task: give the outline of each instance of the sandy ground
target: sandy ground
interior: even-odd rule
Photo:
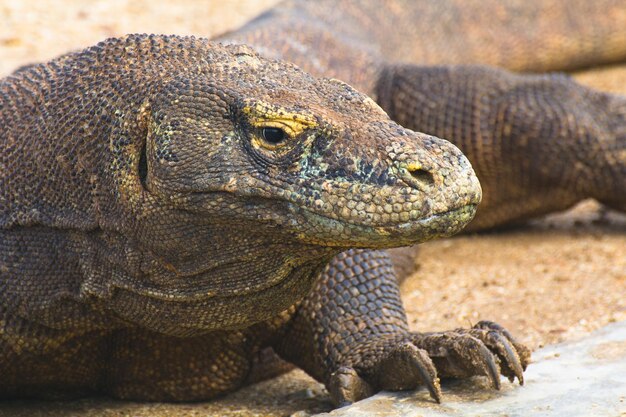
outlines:
[[[585,202],[572,211],[536,222],[527,227],[494,233],[466,236],[424,244],[416,260],[417,272],[404,282],[402,290],[411,325],[414,330],[434,330],[468,326],[483,318],[500,322],[532,347],[574,339],[608,323],[626,319],[626,216],[603,210],[594,202]],[[175,1],[117,0],[84,2],[72,0],[57,1],[47,0],[38,1],[0,0],[0,77],[21,65],[46,60],[66,51],[87,46],[107,37],[133,32],[193,34],[209,37],[238,26],[276,1]],[[302,410],[311,412],[329,410],[328,397],[318,384],[298,370],[288,375],[250,387],[216,402],[179,405],[145,405],[93,399],[68,403],[13,402],[0,405],[0,416],[54,416],[58,415],[95,416],[214,415],[286,415]],[[577,76],[581,82],[611,91],[626,93],[626,70],[622,67],[613,67],[596,72],[586,72]]]
[[[20,65],[47,60],[70,50],[87,47],[106,38],[131,33],[159,33],[210,37],[239,26],[271,5],[275,4],[278,0],[190,0],[186,1],[112,0],[83,1],[79,0],[0,0],[0,75],[4,76]]]

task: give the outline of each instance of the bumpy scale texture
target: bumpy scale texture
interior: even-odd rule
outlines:
[[[578,85],[565,75],[520,75],[480,66],[426,67],[400,65],[387,67],[379,79],[378,101],[394,120],[406,127],[446,138],[459,146],[470,160],[481,182],[484,196],[476,217],[466,230],[476,230],[523,221],[543,214],[566,209],[587,198],[593,198],[613,209],[626,211],[626,99],[620,96],[603,93]]]
[[[520,75],[470,64],[496,65],[511,70],[540,71],[572,69],[621,61],[626,57],[626,4],[623,0],[579,1],[509,0],[505,1],[407,0],[314,1],[292,0],[283,3],[236,31],[225,35],[220,40],[251,44],[264,55],[293,62],[313,74],[338,77],[372,96],[400,125],[450,140],[466,154],[481,181],[483,200],[467,230],[478,230],[521,221],[557,210],[563,210],[588,197],[595,198],[613,208],[626,211],[626,102],[622,97],[601,93],[578,85],[563,75],[538,76]],[[370,372],[344,366],[329,385],[331,390],[345,401],[366,396],[376,388],[357,377]],[[468,358],[479,351],[472,338],[455,340],[465,353],[461,355],[444,348],[434,355],[435,349],[427,349],[440,375],[463,377],[469,371],[449,361],[452,356]],[[395,272],[401,278],[411,271],[413,250],[391,250]],[[413,344],[422,348],[426,340],[434,346],[441,345],[447,336],[438,333]],[[411,375],[403,383],[386,381],[386,388],[412,387],[419,378]],[[491,346],[500,345],[500,358],[513,358],[512,350],[492,340]],[[408,376],[411,372],[391,366],[388,374]],[[345,261],[368,264],[350,251]],[[507,375],[521,375],[521,369],[505,365]],[[497,329],[500,336],[507,333],[491,322],[477,327]],[[477,355],[467,362],[485,362]],[[317,328],[325,329],[332,323],[320,323]],[[334,357],[327,350],[324,358]]]
[[[265,55],[293,62],[315,75],[331,76],[345,81],[374,98],[393,120],[405,127],[449,140],[461,149],[474,167],[483,189],[483,198],[475,219],[466,230],[478,230],[522,221],[547,213],[566,209],[585,198],[594,198],[615,209],[626,211],[626,101],[623,97],[599,92],[580,86],[564,75],[520,75],[470,64],[494,65],[516,71],[534,71],[563,70],[623,61],[626,56],[626,1],[493,0],[481,1],[449,0],[368,0],[318,1],[288,0],[236,31],[223,36],[221,40],[250,44]]]
[[[256,377],[252,366],[268,346],[328,384],[337,403],[350,402],[383,388],[411,388],[423,382],[439,400],[436,358],[446,351],[440,375],[465,376],[488,373],[497,386],[499,373],[520,378],[529,354],[496,325],[455,332],[436,342],[408,332],[391,265],[384,251],[345,252],[351,247],[380,248],[414,243],[458,232],[473,216],[482,191],[467,159],[449,142],[399,127],[370,99],[338,80],[317,80],[289,64],[263,59],[246,47],[217,45],[201,39],[141,35],[109,40],[86,50],[21,70],[0,83],[0,122],[2,139],[0,213],[0,284],[2,288],[0,347],[1,395],[56,398],[102,392],[121,398],[161,400],[203,400],[234,389]],[[473,349],[456,340],[470,337]],[[341,315],[341,326],[327,319]]]
[[[337,404],[347,404],[381,389],[411,389],[424,384],[439,401],[438,377],[487,375],[497,388],[500,374],[521,381],[530,354],[496,323],[480,322],[474,328],[420,335],[408,332],[392,264],[383,248],[409,244],[456,232],[471,219],[481,192],[465,158],[444,141],[404,129],[390,121],[372,101],[336,80],[316,80],[286,64],[263,60],[246,48],[217,46],[196,39],[130,36],[23,71],[4,81],[0,90],[2,140],[8,152],[2,156],[0,279],[3,330],[0,334],[1,395],[72,396],[98,391],[124,398],[159,400],[206,399],[271,374],[271,349],[325,383]],[[566,206],[589,193],[614,207],[623,208],[624,164],[621,100],[590,92],[560,77],[528,78],[475,67],[429,68],[393,65],[394,61],[421,63],[492,63],[515,69],[553,69],[619,60],[626,52],[619,2],[568,2],[566,14],[560,2],[484,2],[469,9],[458,2],[359,2],[287,2],[224,39],[253,44],[263,55],[290,60],[317,75],[338,77],[374,96],[402,125],[451,139],[467,152],[485,186],[486,205],[480,209],[475,228],[517,220]],[[526,166],[526,158],[511,158],[512,168],[497,159],[510,156],[498,148],[517,149],[530,142],[519,123],[543,122],[534,134],[540,141],[556,132],[560,152],[571,152],[571,143],[597,156],[590,165],[607,163],[609,175],[592,190],[566,167],[555,169],[554,180],[563,193],[546,199],[527,178],[546,167]],[[543,114],[533,106],[555,88],[569,98],[564,104],[545,101]],[[599,116],[605,123],[571,122],[566,129],[557,126],[573,113],[586,121]],[[526,38],[516,28],[539,20],[546,23]],[[519,170],[494,186],[492,180],[502,169]],[[515,210],[496,208],[512,195],[518,197]],[[454,25],[431,25],[454,14]],[[485,28],[497,37],[486,43]],[[462,42],[449,41],[458,32]],[[518,180],[530,186],[522,192]],[[490,25],[479,23],[488,14]]]

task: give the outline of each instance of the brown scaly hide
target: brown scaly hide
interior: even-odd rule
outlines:
[[[378,389],[409,389],[421,383],[427,385],[434,397],[438,399],[435,367],[440,376],[464,377],[475,374],[489,374],[497,387],[495,375],[501,371],[505,376],[521,378],[521,369],[527,361],[527,351],[510,340],[507,333],[493,324],[483,323],[473,330],[427,336],[407,333],[404,315],[398,296],[394,275],[385,253],[376,251],[348,251],[334,258],[314,284],[314,288],[297,307],[293,307],[272,319],[245,329],[212,333],[209,337],[191,335],[199,324],[189,319],[181,329],[178,325],[189,311],[177,316],[175,307],[168,318],[157,314],[164,309],[137,303],[129,317],[115,325],[120,327],[113,333],[108,330],[91,333],[93,343],[87,343],[82,336],[66,332],[51,333],[28,322],[22,322],[10,316],[10,330],[20,329],[9,340],[14,346],[36,346],[57,344],[66,355],[59,355],[43,373],[49,380],[31,383],[30,393],[42,394],[40,387],[45,386],[47,395],[66,394],[69,387],[75,395],[88,390],[99,390],[123,397],[157,399],[178,399],[205,398],[234,388],[242,384],[250,368],[250,360],[263,345],[271,345],[281,354],[326,383],[338,403],[349,402],[370,394]],[[397,91],[395,82],[405,75],[410,81],[414,70],[419,76],[423,70],[409,67],[407,74],[386,65],[397,59],[426,63],[445,62],[459,63],[480,61],[490,63],[504,63],[513,68],[557,68],[566,61],[575,66],[621,58],[623,38],[619,30],[605,29],[607,25],[593,24],[576,27],[576,20],[583,16],[586,21],[619,17],[617,5],[586,6],[581,2],[572,2],[572,15],[561,26],[559,4],[547,3],[544,9],[529,15],[524,13],[538,5],[509,3],[501,7],[485,2],[486,6],[498,11],[497,16],[505,22],[497,31],[495,49],[490,49],[479,41],[484,34],[481,30],[480,17],[489,15],[481,12],[461,14],[472,18],[457,26],[467,43],[460,49],[448,48],[444,45],[451,33],[438,34],[441,27],[446,31],[450,28],[418,23],[422,17],[429,23],[451,10],[443,7],[459,7],[453,2],[446,2],[440,9],[438,4],[425,2],[412,15],[408,4],[389,3],[383,9],[374,2],[363,4],[363,9],[341,6],[332,13],[323,12],[331,3],[319,3],[321,9],[299,11],[300,15],[279,14],[290,8],[282,5],[276,14],[261,19],[239,33],[260,48],[262,53],[290,59],[313,72],[341,78],[372,94],[379,85],[391,86],[383,92],[394,92],[390,102],[396,99],[402,103],[403,97],[420,94],[419,84],[410,83]],[[74,254],[88,246],[81,240],[76,244],[67,244],[44,235],[42,239],[53,243],[55,253],[38,250],[47,259],[61,259],[63,265],[76,263]],[[359,174],[359,161],[331,152],[334,169],[323,168],[325,174],[331,173],[337,179]],[[533,21],[545,16],[547,24],[527,39],[520,37],[516,30],[507,33],[508,28],[528,24],[528,15]],[[161,256],[172,250],[163,235],[150,235],[164,225],[157,223],[148,223],[149,232],[140,235],[161,249]],[[218,321],[206,320],[199,326],[222,326],[227,321],[246,315],[246,306],[254,305],[252,300],[237,304],[239,308],[235,315],[222,314]],[[188,336],[183,340],[139,329],[128,330],[128,320],[139,320],[146,327],[164,326],[165,332]],[[412,182],[411,178],[429,183],[432,177],[423,173],[404,159],[404,181]],[[384,203],[369,213],[380,220],[400,218],[402,211],[391,204],[388,213]],[[337,233],[331,233],[334,242],[342,241],[348,246],[365,245],[363,238],[355,235],[354,231]],[[189,244],[179,253],[184,253],[199,245],[195,239],[189,240],[190,230],[169,228],[175,238]],[[476,98],[438,92],[454,109],[454,103],[474,104]],[[104,313],[105,318],[89,317],[88,311],[80,311],[72,323],[99,320],[110,322],[110,310]],[[254,225],[242,221],[239,245],[247,245]],[[321,260],[331,252],[311,253],[308,247],[306,256],[300,251],[295,258],[308,265],[309,256]],[[445,341],[449,338],[466,341],[455,345],[461,348],[450,356],[437,356],[441,352],[453,347]],[[191,256],[184,262],[172,265],[170,261],[157,275],[168,276],[169,267],[179,270],[196,256]],[[487,71],[486,79],[505,80],[515,87],[517,79]],[[317,236],[313,246],[320,244],[322,224],[307,230],[306,236]],[[353,209],[345,204],[351,215],[359,217],[365,208],[356,200]],[[523,96],[514,94],[511,108],[528,112],[530,108],[516,105]],[[491,84],[481,82],[474,94],[478,96],[491,90]],[[575,96],[579,88],[556,80],[554,85],[563,86]],[[544,49],[546,56],[558,57],[545,60],[527,52]],[[160,185],[148,175],[142,180],[138,181],[142,186]],[[467,86],[466,77],[461,76],[453,78],[451,85]],[[563,37],[558,33],[578,28],[579,37]],[[89,362],[84,357],[102,351],[101,361]],[[17,362],[21,368],[11,372],[17,375],[34,362]],[[24,341],[34,328],[39,336],[30,344]],[[105,247],[120,247],[119,242],[107,236]],[[76,375],[71,372],[60,375],[70,364],[77,365]],[[379,76],[384,70],[391,82],[379,84]],[[444,128],[455,130],[455,120],[445,120]],[[239,229],[230,225],[218,233],[225,235]],[[584,93],[581,99],[572,101],[575,108],[584,107]],[[391,245],[370,235],[377,247]],[[304,20],[313,21],[312,16],[318,16],[317,24],[300,25]],[[166,159],[173,157],[169,149],[164,149],[160,156]],[[257,264],[253,271],[267,271],[267,264]],[[128,300],[115,295],[122,302],[113,309],[128,305]],[[142,166],[141,157],[134,161],[131,152],[131,165]],[[545,125],[552,128],[559,119],[548,119]],[[460,110],[457,120],[465,121],[468,116]],[[481,343],[469,342],[468,333],[479,339]],[[300,263],[297,268],[310,278],[314,273],[307,273]],[[177,281],[185,294],[188,283]],[[112,305],[95,305],[97,309],[108,310]],[[150,284],[154,286],[168,284],[166,280]],[[475,71],[471,69],[461,69],[461,75]],[[248,255],[258,256],[259,246]],[[95,290],[102,291],[101,277]],[[445,76],[448,72],[441,70],[434,75]],[[497,217],[496,222],[507,221],[507,217]],[[59,254],[67,250],[67,261]],[[507,40],[518,42],[513,49]],[[31,210],[28,215],[38,216],[39,212]],[[272,236],[284,236],[274,229]],[[398,365],[412,362],[412,368]],[[477,71],[479,81],[486,77]],[[396,20],[408,15],[409,21]],[[291,265],[294,259],[289,257],[286,262]],[[57,265],[49,265],[47,269],[54,270]],[[170,144],[167,140],[162,143],[167,148]],[[466,35],[477,32],[476,37]],[[358,168],[350,172],[351,165]],[[276,301],[282,297],[269,297]],[[419,32],[428,27],[427,33]],[[379,23],[391,22],[391,26]],[[279,304],[271,307],[279,310]]]
[[[365,251],[356,264],[350,257],[345,264],[365,274],[353,273],[357,294],[347,288],[332,265],[341,266],[344,258],[330,259],[351,247],[381,248],[413,243],[456,233],[472,218],[481,190],[467,159],[449,142],[401,128],[370,99],[339,80],[317,80],[292,65],[259,57],[247,47],[218,45],[196,38],[134,35],[106,41],[92,48],[20,70],[0,84],[0,123],[5,151],[2,156],[0,276],[2,287],[1,396],[72,396],[101,391],[123,398],[162,400],[203,400],[236,388],[247,380],[253,359],[263,347],[272,346],[290,359],[297,343],[304,346],[292,361],[332,386],[335,371],[348,365],[368,379],[366,393],[389,386],[414,386],[420,381],[410,372],[397,381],[386,381],[384,369],[413,354],[435,398],[440,397],[434,365],[423,350],[416,350],[421,337],[408,333],[394,278],[385,252]],[[331,327],[316,322],[344,310],[349,296],[355,313],[368,311],[363,335],[350,326]],[[510,357],[512,365],[501,372],[520,377],[526,358]],[[316,319],[306,298],[321,299],[325,313]],[[490,352],[486,363],[469,372],[499,371]],[[337,388],[337,403],[355,399]],[[472,331],[486,339],[488,332],[479,327]],[[380,293],[386,284],[397,290]],[[441,366],[441,374],[456,372]]]

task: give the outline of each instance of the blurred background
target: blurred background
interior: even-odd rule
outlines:
[[[418,271],[403,284],[403,298],[413,330],[438,330],[468,326],[483,318],[502,323],[533,348],[578,337],[611,322],[626,320],[626,216],[603,212],[594,202],[586,202],[569,212],[532,223],[529,227],[502,232],[467,236],[424,244],[416,260]],[[86,1],[82,0],[0,0],[0,76],[5,76],[20,66],[48,60],[63,53],[92,45],[106,38],[131,33],[161,33],[210,37],[238,27],[264,10],[277,4],[278,0],[189,0],[185,1],[111,0]],[[60,415],[137,416],[169,415],[174,412],[180,415],[283,415],[301,410],[322,411],[330,408],[328,398],[319,385],[299,370],[288,375],[247,389],[219,401],[203,405],[149,405],[89,400],[64,404],[17,403],[0,405],[0,416]],[[605,90],[626,94],[625,71],[619,66],[574,74],[579,82]]]
[[[155,1],[141,0],[29,0],[0,0],[0,76],[5,76],[19,66],[47,60],[71,50],[84,48],[107,38],[132,33],[159,33],[211,37],[239,26],[278,2],[278,0],[190,0],[186,1],[164,0]]]
[[[19,66],[47,60],[71,50],[84,48],[107,38],[132,33],[154,33],[203,36],[209,38],[239,27],[265,10],[277,4],[280,0],[190,0],[186,1],[164,0],[160,1],[132,0],[0,0],[0,76],[7,75]],[[621,65],[581,72],[575,75],[578,80],[585,84],[608,91],[626,93],[625,70]]]

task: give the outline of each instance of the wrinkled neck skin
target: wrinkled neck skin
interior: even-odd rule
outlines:
[[[87,233],[36,228],[27,233],[51,244],[37,256],[49,258],[56,273],[50,277],[41,277],[39,272],[30,267],[27,257],[13,264],[21,273],[18,281],[12,274],[0,274],[0,284],[4,288],[3,307],[7,313],[48,327],[75,331],[135,326],[174,336],[195,336],[216,330],[239,329],[273,318],[298,302],[309,292],[315,278],[332,257],[344,249],[302,244],[277,230],[269,233],[265,226],[243,221],[236,223],[210,223],[205,219],[191,218],[188,213],[169,213],[170,224],[166,227],[159,226],[158,219],[143,221],[138,235],[103,230]],[[23,229],[4,232],[3,244],[13,247],[19,247]],[[37,285],[37,294],[33,294],[32,285]]]
[[[224,217],[174,210],[166,215],[168,225],[163,225],[163,218],[149,217],[139,225],[134,238],[104,233],[96,238],[89,244],[100,257],[83,257],[83,270],[90,272],[81,286],[81,298],[95,300],[124,320],[161,333],[178,336],[192,336],[215,330],[240,329],[276,316],[301,300],[310,290],[315,278],[331,258],[346,248],[311,245],[299,241],[282,230],[278,225],[243,219],[232,220]],[[106,249],[115,246],[115,252]]]

